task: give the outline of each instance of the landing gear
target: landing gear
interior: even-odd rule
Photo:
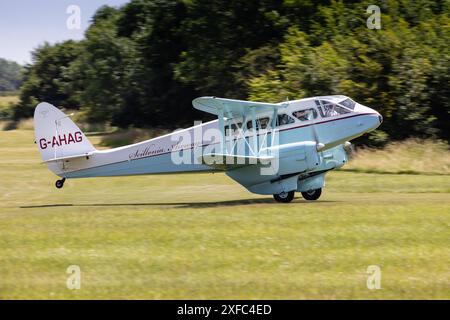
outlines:
[[[288,203],[292,201],[293,200],[295,195],[295,191],[291,191],[289,192],[283,192],[279,194],[275,194],[273,195],[274,199],[278,202],[284,203]]]
[[[64,185],[64,181],[65,183],[66,178],[64,178],[60,180],[57,180],[55,183],[56,188],[61,189]]]
[[[313,190],[310,190],[305,192],[301,192],[302,195],[304,199],[309,200],[317,200],[321,195],[321,188]]]

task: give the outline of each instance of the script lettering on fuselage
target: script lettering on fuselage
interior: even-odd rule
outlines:
[[[130,160],[134,160],[140,158],[142,158],[155,155],[164,153],[164,148],[160,146],[155,146],[157,145],[153,144],[149,146],[148,146],[143,149],[138,149],[134,152],[128,155]]]
[[[181,151],[198,147],[202,147],[203,145],[203,141],[197,141],[199,142],[195,142],[184,144],[179,143],[171,145],[171,150],[172,152]]]
[[[43,138],[39,140],[39,145],[41,149],[46,149],[49,147],[53,148],[63,146],[61,145],[66,145],[78,143],[83,141],[83,136],[82,132],[78,131],[74,133],[64,134],[54,136],[50,139]]]
[[[135,160],[148,157],[172,152],[176,152],[193,149],[194,148],[202,148],[202,141],[198,141],[200,142],[185,144],[173,144],[168,146],[158,145],[152,144],[144,148],[140,148],[132,152],[128,156],[130,160]]]

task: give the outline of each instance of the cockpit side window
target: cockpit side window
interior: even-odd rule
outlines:
[[[315,100],[316,104],[322,117],[324,118],[336,116],[348,113],[352,112],[351,111],[345,108],[331,102],[322,100]]]
[[[314,119],[316,119],[318,115],[316,110],[313,108],[308,109],[295,111],[292,113],[294,117],[301,121],[308,121]]]

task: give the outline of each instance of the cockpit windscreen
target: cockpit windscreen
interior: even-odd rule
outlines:
[[[355,106],[355,102],[352,99],[348,98],[340,102],[339,103],[339,104],[349,109],[354,110]]]

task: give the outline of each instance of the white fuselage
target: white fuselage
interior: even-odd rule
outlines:
[[[96,151],[88,157],[83,157],[61,162],[48,163],[49,168],[61,177],[70,178],[76,178],[108,176],[155,174],[176,173],[183,172],[216,171],[211,167],[197,161],[199,154],[219,147],[220,143],[207,133],[218,129],[218,121],[215,120],[159,137],[131,145],[108,150]],[[278,111],[278,116],[285,114],[290,118],[286,123],[276,125],[280,145],[303,141],[312,141],[317,140],[324,145],[323,151],[327,150],[344,143],[378,127],[381,122],[381,116],[374,110],[356,103],[352,109],[347,109],[344,114],[332,113],[326,114],[316,102],[319,98],[323,102],[337,103],[345,97],[341,96],[331,96],[329,97],[319,97],[290,101],[283,110]],[[239,152],[247,155],[252,152],[250,147],[254,145],[254,135],[253,129],[238,133],[233,131],[226,136],[228,140],[247,140],[246,147],[240,150],[231,148],[229,143],[226,152],[235,154]],[[257,144],[261,144],[262,138],[273,134],[269,125],[264,128],[257,128]],[[317,118],[295,117],[296,111],[315,109]],[[272,114],[257,114],[258,119],[265,122],[269,117],[268,124],[272,123]],[[226,128],[231,128],[231,123],[241,124],[243,119],[235,118],[225,122]],[[182,163],[175,163],[173,158],[191,159]],[[248,126],[246,121],[243,126]]]

